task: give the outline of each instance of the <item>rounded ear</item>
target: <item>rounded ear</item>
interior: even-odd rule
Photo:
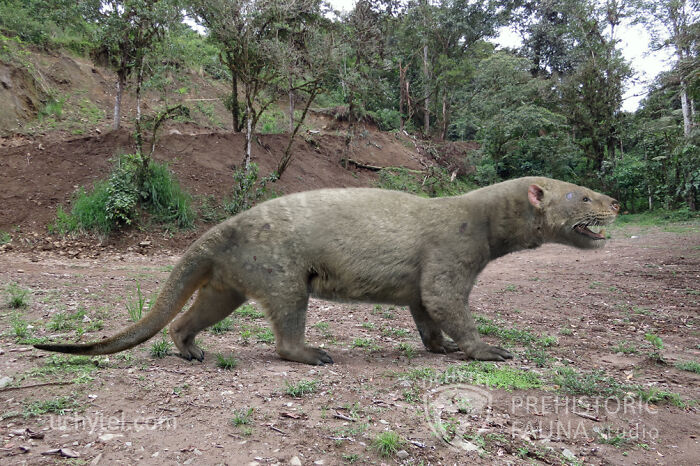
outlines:
[[[540,186],[534,184],[529,186],[528,191],[528,200],[533,206],[537,208],[541,208],[541,202],[543,198],[544,192]]]

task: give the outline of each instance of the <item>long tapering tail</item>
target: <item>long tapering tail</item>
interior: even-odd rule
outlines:
[[[34,348],[56,352],[84,355],[101,355],[119,352],[133,347],[149,339],[167,325],[179,312],[192,294],[205,283],[209,280],[211,273],[211,259],[203,254],[201,248],[192,247],[185,254],[174,268],[150,311],[142,319],[115,335],[97,342],[82,344],[35,344]]]

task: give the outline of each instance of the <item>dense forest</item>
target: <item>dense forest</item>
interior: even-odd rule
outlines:
[[[456,174],[480,186],[517,176],[544,175],[588,185],[619,197],[626,210],[679,209],[696,210],[700,191],[700,132],[695,104],[700,98],[699,7],[697,0],[563,0],[529,1],[489,0],[479,2],[460,0],[359,0],[351,11],[341,14],[320,0],[0,0],[0,60],[12,42],[81,55],[113,69],[116,75],[115,126],[119,124],[121,94],[128,91],[138,98],[143,90],[177,93],[173,78],[187,69],[225,83],[231,94],[222,97],[230,111],[233,130],[246,132],[249,155],[253,131],[273,107],[289,113],[287,132],[297,134],[310,107],[331,109],[350,122],[370,120],[386,131],[407,131],[430,141],[457,140],[477,141],[479,147],[457,166]],[[668,49],[674,57],[671,69],[655,78],[636,113],[622,111],[623,94],[636,75],[621,53],[619,37],[624,26],[641,22],[651,33],[653,50]],[[491,41],[505,25],[519,31],[523,44],[516,50],[498,48]],[[166,102],[160,114],[149,117],[152,124],[185,109]],[[133,115],[140,152],[142,115]],[[281,160],[277,175],[281,175],[291,159]]]

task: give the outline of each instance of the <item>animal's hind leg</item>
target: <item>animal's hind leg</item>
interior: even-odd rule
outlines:
[[[275,334],[277,351],[281,358],[293,361],[314,365],[322,365],[333,362],[330,356],[324,351],[318,348],[310,347],[305,344],[305,326],[308,297],[306,290],[291,294],[288,293],[274,301],[265,303]]]
[[[229,289],[217,289],[208,284],[200,289],[193,305],[180,317],[170,325],[170,334],[182,357],[188,360],[195,359],[202,361],[205,353],[194,343],[196,335],[202,330],[225,318],[247,299],[235,290]]]
[[[444,335],[443,331],[428,313],[422,304],[418,303],[410,306],[410,310],[417,327],[423,343],[428,351],[439,353],[448,353],[460,350],[456,343]]]

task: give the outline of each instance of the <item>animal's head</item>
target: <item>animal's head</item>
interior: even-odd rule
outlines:
[[[587,188],[556,180],[542,179],[541,182],[530,184],[528,188],[528,198],[530,202],[537,210],[541,211],[544,217],[544,228],[548,240],[586,249],[597,248],[603,246],[605,242],[605,230],[597,228],[613,222],[617,215],[620,207],[618,201],[608,196],[598,193]]]

